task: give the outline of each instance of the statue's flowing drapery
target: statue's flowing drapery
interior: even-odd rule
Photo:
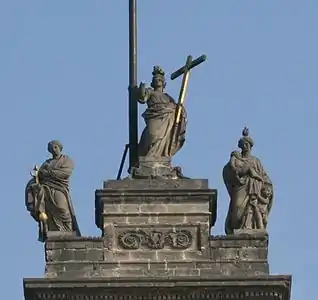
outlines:
[[[244,163],[234,168],[228,162],[223,169],[223,178],[230,197],[230,203],[227,217],[226,219],[225,230],[227,234],[232,234],[234,229],[239,229],[246,228],[246,220],[247,212],[250,206],[250,202],[253,196],[256,200],[260,196],[261,190],[264,184],[270,185],[273,193],[272,184],[270,179],[263,167],[259,159],[253,156],[250,156],[241,158]],[[262,180],[257,179],[251,176],[251,168]],[[268,214],[272,204],[273,194],[272,195],[268,207]]]
[[[38,218],[40,212],[45,212],[48,217],[47,224],[49,231],[61,231],[68,232],[73,231],[80,235],[80,233],[70,195],[69,188],[69,179],[72,173],[73,167],[73,163],[71,159],[65,155],[62,155],[57,158],[50,159],[44,162],[40,169],[47,169],[47,175],[40,178],[38,185],[33,178],[28,183],[25,190],[25,198],[27,209],[36,221],[39,221]]]
[[[139,144],[139,156],[151,156],[155,157],[168,156],[173,156],[183,145],[185,141],[186,125],[186,113],[183,107],[180,122],[178,126],[177,136],[173,136],[173,131],[177,104],[176,104],[172,97],[165,93],[155,91],[149,88],[146,92],[145,100],[142,102],[147,102],[148,107],[143,114],[146,126],[141,136]]]

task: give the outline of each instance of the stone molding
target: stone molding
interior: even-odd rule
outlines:
[[[34,299],[35,300],[104,300],[193,300],[214,299],[218,300],[225,299],[244,299],[253,300],[251,299],[260,300],[283,300],[283,293],[275,291],[235,291],[231,292],[224,289],[221,291],[205,291],[194,293],[175,293],[166,291],[158,291],[153,294],[143,295],[133,295],[128,292],[126,294],[108,295],[103,294],[93,295],[89,295],[84,292],[76,294],[72,294],[68,292],[56,293],[56,291],[47,293],[36,293]]]
[[[68,280],[48,280],[24,279],[25,300],[67,300],[172,300],[228,299],[269,300],[287,300],[290,296],[290,290],[291,276],[269,276],[263,277],[259,277],[231,278],[221,278],[215,279],[202,278],[199,282],[191,279],[190,277],[172,281],[168,279],[133,280],[96,280],[80,279],[76,281]]]

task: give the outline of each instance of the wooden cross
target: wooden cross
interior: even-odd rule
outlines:
[[[181,115],[183,107],[183,103],[185,99],[188,82],[190,73],[190,70],[200,64],[206,60],[206,55],[203,55],[199,57],[193,61],[191,56],[190,54],[187,58],[186,63],[185,65],[176,71],[171,75],[171,80],[173,80],[177,78],[183,74],[183,77],[180,91],[177,105],[174,123],[172,131],[171,139],[169,149],[170,156],[171,154],[172,146],[175,139],[178,139],[179,131],[180,127],[179,125],[181,117]]]
[[[206,60],[206,55],[203,55],[199,57],[193,61],[191,56],[190,54],[187,58],[186,63],[185,65],[176,71],[171,75],[171,80],[173,80],[177,78],[183,74],[183,77],[180,91],[177,106],[175,121],[175,127],[180,121],[181,115],[184,99],[185,101],[186,92],[190,73],[190,69],[191,69],[202,63]]]

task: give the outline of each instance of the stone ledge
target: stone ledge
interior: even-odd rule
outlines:
[[[205,212],[175,213],[169,213],[147,212],[146,213],[140,212],[128,212],[124,213],[114,212],[103,212],[102,215],[104,219],[104,224],[111,224],[118,225],[116,224],[125,225],[137,225],[141,224],[143,225],[147,224],[151,225],[155,225],[188,224],[192,225],[193,224],[205,223],[210,224],[212,217],[212,212]]]
[[[187,276],[156,278],[111,278],[107,279],[103,278],[72,278],[54,279],[50,278],[32,279],[27,278],[23,281],[25,300],[34,300],[59,299],[80,300],[84,299],[97,300],[132,300],[145,299],[154,300],[165,299],[169,300],[178,299],[182,300],[201,299],[247,299],[290,300],[291,276],[270,276],[246,277],[207,277],[201,276],[199,281],[197,276]]]
[[[54,249],[97,249],[104,249],[104,238],[100,237],[79,237],[71,236],[73,237],[67,236],[69,237],[52,237],[48,238],[45,244],[45,251]]]
[[[125,196],[129,196],[134,197],[134,196],[138,197],[147,196],[178,196],[185,197],[182,199],[176,199],[175,202],[182,202],[188,200],[188,196],[214,196],[217,194],[217,190],[213,189],[190,190],[184,189],[177,190],[175,189],[161,189],[155,190],[157,189],[129,190],[117,190],[99,189],[95,191],[95,195],[99,197],[101,196],[116,197],[120,196],[122,198],[117,200],[117,202],[121,202]],[[133,201],[138,201],[137,198],[132,198]]]
[[[235,276],[223,277],[219,276],[207,277],[203,277],[199,283],[197,277],[189,276],[180,276],[178,279],[166,277],[167,278],[159,278],[155,280],[152,278],[144,278],[140,280],[137,278],[126,277],[118,278],[110,278],[106,280],[102,277],[89,280],[86,278],[78,278],[74,279],[70,278],[23,278],[23,284],[25,288],[44,288],[48,287],[55,288],[75,288],[88,287],[92,288],[105,287],[127,287],[127,283],[135,284],[142,287],[148,287],[157,286],[170,287],[174,286],[178,287],[191,286],[207,286],[218,287],[222,284],[226,283],[228,287],[243,286],[255,286],[266,285],[271,286],[275,285],[289,288],[291,284],[292,275],[267,275],[265,276]]]
[[[125,189],[123,190],[131,189],[131,190],[135,189],[139,190],[140,189],[161,189],[159,190],[166,189],[196,189],[194,190],[203,189],[208,189],[208,179],[185,179],[169,180],[143,179],[134,180],[132,179],[125,179],[123,180],[108,180],[104,182],[103,188],[106,189],[118,190]]]
[[[120,262],[120,263],[137,261],[138,262],[151,262],[149,263],[156,262],[169,262],[187,260],[200,260],[209,258],[207,251],[181,250],[152,250],[146,251],[142,250],[138,251],[131,250],[133,251],[105,251],[105,261]]]
[[[170,276],[170,277],[187,276],[197,276],[199,281],[201,277],[225,276],[223,277],[234,276],[253,276],[268,275],[269,271],[268,263],[256,261],[243,262],[243,261],[234,263],[227,261],[212,262],[208,260],[195,261],[197,262],[189,261],[159,262],[129,262],[125,261],[117,262],[101,262],[97,263],[92,261],[73,262],[61,263],[48,263],[46,266],[46,277],[50,278],[59,277],[57,278],[72,277],[80,278],[97,277],[111,278],[132,277],[139,278]]]
[[[231,248],[252,247],[262,247],[267,248],[268,246],[268,235],[223,235],[219,236],[212,236],[208,239],[210,239],[210,248],[217,248],[215,249],[222,248]]]

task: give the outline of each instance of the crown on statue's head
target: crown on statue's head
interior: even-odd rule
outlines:
[[[250,144],[251,148],[254,146],[254,142],[252,138],[249,135],[249,131],[248,127],[245,126],[242,131],[242,136],[238,142],[238,147],[242,149],[243,146],[245,142],[248,142]]]
[[[245,126],[242,131],[242,136],[245,137],[249,136],[249,131],[248,127]]]
[[[153,67],[153,71],[152,73],[153,77],[159,76],[164,77],[165,75],[165,73],[163,69],[159,66],[155,66]]]

